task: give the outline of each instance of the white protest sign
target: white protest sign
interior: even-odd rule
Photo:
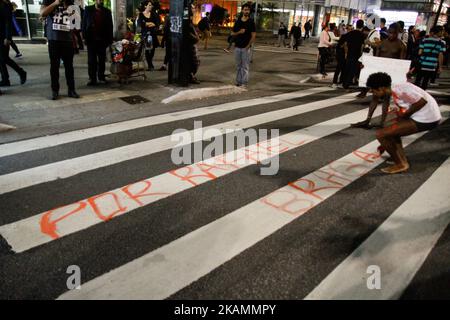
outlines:
[[[411,60],[405,60],[367,56],[364,55],[362,58],[362,63],[364,67],[361,71],[359,81],[359,87],[366,87],[366,83],[368,78],[371,74],[380,72],[384,72],[390,75],[392,79],[392,84],[398,84],[407,82],[407,74],[410,68]]]

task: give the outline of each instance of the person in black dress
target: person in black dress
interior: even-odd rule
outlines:
[[[154,8],[153,2],[146,0],[141,3],[141,12],[139,16],[139,23],[141,27],[143,41],[145,41],[146,45],[146,49],[145,54],[148,66],[148,71],[154,71],[153,58],[155,53],[155,49],[160,46],[157,34],[159,27],[160,23],[160,19]]]

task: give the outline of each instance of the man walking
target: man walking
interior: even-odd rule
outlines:
[[[106,50],[109,45],[113,42],[113,30],[112,15],[110,10],[104,7],[104,0],[96,0],[95,5],[86,7],[82,27],[83,36],[86,41],[88,53],[88,71],[90,80],[88,83],[89,86],[93,86],[97,84],[97,80],[106,83],[105,74]]]
[[[281,46],[282,43],[283,47],[286,47],[286,43],[285,41],[288,34],[287,28],[282,21],[280,24],[278,32],[278,47],[282,47]]]
[[[292,39],[292,50],[298,51],[298,48],[301,36],[301,29],[300,22],[298,26],[294,21],[294,23],[291,28],[290,32],[290,36]]]
[[[312,27],[311,20],[309,20],[305,23],[304,27],[305,31],[304,40],[306,40],[306,38],[310,39],[310,32],[312,29]]]
[[[211,38],[211,34],[210,17],[209,19],[210,13],[208,12],[206,12],[205,17],[204,17],[199,21],[198,26],[199,29],[201,33],[201,37],[204,42],[204,50],[207,50],[208,46],[209,39]]]
[[[235,59],[237,67],[236,86],[247,86],[249,78],[249,69],[251,50],[251,46],[254,42],[256,37],[256,27],[254,21],[250,17],[251,5],[248,3],[243,4],[241,9],[242,15],[235,23],[232,34],[235,38]]]
[[[23,85],[26,81],[26,72],[15,63],[9,56],[9,52],[10,46],[12,39],[12,5],[8,1],[4,0],[0,0],[0,71],[2,79],[0,86],[10,86],[9,74],[6,66],[9,66],[19,74],[21,83]]]

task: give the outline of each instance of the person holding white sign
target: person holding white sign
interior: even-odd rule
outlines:
[[[402,41],[398,39],[398,25],[394,23],[389,26],[388,33],[388,38],[380,42],[379,38],[375,38],[370,44],[372,46],[377,48],[376,52],[376,56],[379,57],[394,59],[405,59],[406,55],[406,48],[402,42]],[[356,97],[361,98],[365,98],[369,89],[364,88],[361,93]],[[379,35],[374,35],[379,37]]]
[[[438,126],[442,118],[437,102],[432,96],[422,89],[412,84],[407,82],[400,84],[392,85],[392,79],[388,74],[379,72],[371,75],[367,81],[367,86],[375,97],[379,98],[386,97],[392,97],[397,110],[397,120],[389,126],[377,130],[376,137],[380,143],[379,150],[382,154],[384,150],[388,152],[395,164],[380,170],[385,173],[391,174],[404,172],[408,170],[410,166],[406,157],[401,141],[401,137],[410,135],[419,132],[431,130]]]

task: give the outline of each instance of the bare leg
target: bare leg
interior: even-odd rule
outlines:
[[[419,132],[415,124],[412,120],[402,120],[397,123],[385,128],[377,130],[376,136],[379,141],[381,145],[390,155],[395,163],[394,165],[381,169],[384,173],[398,173],[407,171],[409,168],[409,164],[406,157],[401,141],[400,137],[410,135],[414,133]]]

